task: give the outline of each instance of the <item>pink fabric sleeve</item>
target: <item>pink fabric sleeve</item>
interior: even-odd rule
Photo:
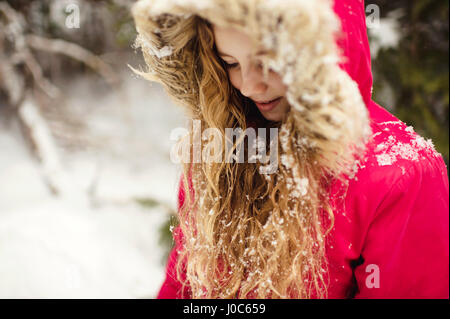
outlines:
[[[388,194],[379,206],[367,232],[362,252],[363,264],[355,268],[355,277],[359,291],[354,298],[449,298],[449,187],[446,166],[441,157],[423,160],[419,163],[414,163],[396,183],[392,185]]]
[[[188,287],[183,289],[182,283],[177,279],[176,268],[178,257],[178,251],[181,249],[183,240],[183,235],[179,226],[173,230],[173,236],[175,244],[169,256],[166,268],[166,277],[163,283],[157,296],[157,299],[190,299],[190,292]],[[183,177],[181,177],[179,190],[178,195],[178,210],[181,208],[184,202],[185,196],[183,185]],[[182,277],[183,281],[186,277]]]
[[[189,289],[187,288],[183,289],[181,282],[177,278],[176,270],[176,266],[178,258],[178,250],[180,247],[182,235],[179,227],[174,229],[175,246],[172,250],[169,256],[166,268],[166,276],[165,280],[162,285],[158,294],[157,299],[189,299],[190,297]]]

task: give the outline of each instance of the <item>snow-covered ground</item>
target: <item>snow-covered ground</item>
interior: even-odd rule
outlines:
[[[75,80],[64,90],[74,114],[79,114],[87,128],[86,136],[92,141],[100,141],[99,147],[73,150],[58,147],[57,151],[70,191],[58,197],[51,194],[42,177],[42,167],[30,154],[16,124],[0,126],[0,298],[151,298],[155,296],[164,278],[163,248],[159,245],[159,229],[169,216],[168,211],[176,208],[176,191],[180,169],[176,164],[171,163],[169,153],[171,145],[169,138],[171,130],[184,125],[184,118],[181,110],[169,101],[160,87],[132,76],[131,72],[126,74],[123,86],[120,90],[107,92],[98,89],[94,81],[87,79]],[[135,198],[151,198],[162,204],[149,208],[143,207],[136,202]]]

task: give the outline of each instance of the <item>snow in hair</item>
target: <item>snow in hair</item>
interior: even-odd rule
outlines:
[[[161,83],[174,101],[185,107],[190,117],[201,120],[203,128],[215,127],[224,132],[227,127],[246,128],[250,106],[248,100],[232,87],[223,65],[214,50],[214,39],[211,23],[236,29],[249,35],[253,42],[254,52],[263,50],[265,54],[257,56],[262,62],[265,75],[270,68],[279,73],[288,87],[287,98],[292,107],[286,119],[280,125],[280,159],[277,173],[266,177],[259,173],[258,163],[215,163],[185,164],[184,169],[184,183],[187,197],[179,213],[180,227],[185,239],[180,250],[177,277],[189,287],[193,298],[247,298],[326,297],[326,261],[324,253],[324,239],[333,224],[333,214],[323,182],[329,177],[340,178],[350,175],[370,136],[368,113],[356,84],[338,65],[341,58],[335,41],[340,29],[339,20],[333,12],[331,0],[289,0],[283,1],[229,0],[141,0],[136,3],[133,9],[138,35],[136,46],[141,48],[148,68],[143,74],[147,79]]]

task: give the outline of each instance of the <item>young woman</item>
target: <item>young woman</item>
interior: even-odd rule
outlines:
[[[448,178],[445,164],[431,143],[373,101],[370,53],[366,32],[364,3],[360,0],[316,0],[274,1],[242,0],[140,0],[133,11],[139,36],[136,43],[142,49],[148,68],[145,78],[162,84],[173,99],[186,108],[190,117],[201,124],[202,129],[215,128],[224,137],[228,128],[277,128],[279,133],[275,151],[263,139],[265,150],[278,159],[274,172],[263,172],[264,162],[210,161],[186,161],[180,189],[179,226],[174,230],[175,245],[168,262],[166,279],[161,288],[158,298],[448,298],[449,288]],[[193,128],[189,141],[191,151],[196,149]],[[250,147],[238,139],[232,142],[236,148],[243,144],[247,153]],[[217,142],[221,154],[226,158],[226,147]]]

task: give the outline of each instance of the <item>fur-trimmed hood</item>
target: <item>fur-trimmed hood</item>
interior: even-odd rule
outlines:
[[[163,34],[175,24],[196,15],[220,26],[233,27],[246,33],[254,40],[254,49],[266,52],[263,56],[258,56],[262,61],[265,72],[270,68],[280,74],[288,89],[286,96],[298,123],[297,127],[304,135],[313,139],[322,158],[335,163],[330,165],[331,170],[349,166],[350,158],[345,159],[350,150],[363,150],[371,134],[368,109],[371,99],[372,77],[370,66],[370,53],[367,39],[363,0],[286,0],[282,1],[268,0],[140,0],[134,5],[133,12],[138,33],[136,44],[142,49],[149,69],[146,77],[163,85],[174,100],[183,105],[198,103],[193,86],[194,62],[183,60],[183,50],[192,49],[187,38],[184,47],[172,45]],[[173,85],[174,72],[178,73],[177,86]]]

